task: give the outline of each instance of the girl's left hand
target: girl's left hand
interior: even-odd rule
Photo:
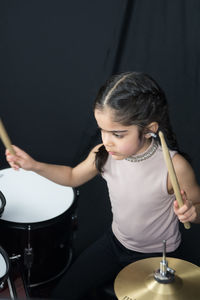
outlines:
[[[177,200],[174,201],[174,211],[177,216],[182,223],[188,222],[192,222],[196,219],[197,215],[197,213],[195,207],[192,202],[192,201],[187,199],[187,195],[186,195],[185,191],[181,190],[181,193],[183,202],[183,206],[179,207]]]

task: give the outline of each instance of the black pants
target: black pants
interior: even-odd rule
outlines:
[[[141,253],[129,250],[122,245],[115,237],[110,228],[102,237],[83,252],[75,261],[71,266],[53,291],[52,298],[54,299],[77,300],[81,300],[84,295],[91,290],[100,286],[110,280],[114,279],[122,268],[129,264],[138,260],[150,257],[157,256],[161,256],[161,253]],[[178,257],[176,251],[170,254],[170,256]]]

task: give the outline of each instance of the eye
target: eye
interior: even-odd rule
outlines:
[[[114,136],[120,139],[121,138],[125,137],[124,136],[120,134],[114,133],[113,134]]]

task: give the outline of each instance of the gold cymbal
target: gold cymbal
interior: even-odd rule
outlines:
[[[167,258],[168,266],[175,270],[175,278],[173,282],[169,283],[161,283],[157,282],[154,278],[154,272],[159,269],[160,262],[162,259],[162,257],[156,257],[154,258],[149,258],[137,261],[131,264],[130,264],[120,271],[115,280],[114,284],[114,288],[116,295],[119,300],[196,300],[200,299],[200,268],[193,264],[184,260],[173,258]]]

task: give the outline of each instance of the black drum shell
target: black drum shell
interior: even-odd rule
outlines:
[[[27,272],[27,259],[30,263],[29,257],[26,256],[25,252],[28,247],[32,248],[30,258],[32,262],[30,270],[30,285],[38,284],[49,281],[60,274],[65,267],[69,264],[73,243],[73,233],[74,227],[73,220],[76,213],[77,199],[77,191],[73,189],[74,197],[72,204],[67,210],[60,215],[51,219],[45,221],[33,223],[16,223],[0,219],[0,230],[1,244],[10,257],[13,257],[17,255],[21,255],[21,259],[25,272]]]

